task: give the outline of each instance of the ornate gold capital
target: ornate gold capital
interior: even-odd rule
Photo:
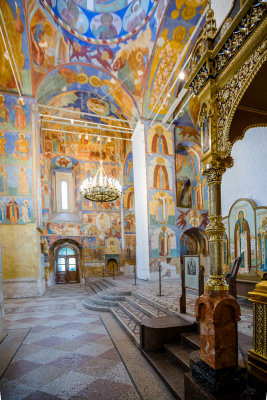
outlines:
[[[215,291],[228,290],[228,285],[223,275],[210,275],[210,276],[207,282],[206,283],[205,287],[207,291]]]
[[[226,167],[224,166],[208,164],[205,167],[203,170],[203,175],[205,175],[206,176],[208,185],[211,184],[216,184],[216,183],[220,184],[222,179],[222,176],[226,169]]]

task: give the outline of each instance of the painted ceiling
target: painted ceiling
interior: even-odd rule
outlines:
[[[88,104],[98,106],[106,116],[135,121],[141,118],[153,119],[157,112],[159,119],[163,118],[182,87],[182,82],[178,79],[178,75],[184,64],[200,29],[204,22],[202,15],[208,0],[162,0],[18,0],[14,2],[2,0],[1,5],[6,30],[17,66],[17,74],[24,95],[33,95],[40,104],[61,104],[61,106],[88,109]],[[0,90],[16,90],[16,86],[3,43],[0,39]]]

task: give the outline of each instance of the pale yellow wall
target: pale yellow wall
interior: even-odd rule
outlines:
[[[19,225],[0,225],[0,242],[2,246],[2,265],[3,279],[29,278],[31,277],[37,279],[40,277],[40,234],[36,229],[36,224],[31,224]]]

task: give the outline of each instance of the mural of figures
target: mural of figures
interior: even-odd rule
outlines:
[[[118,238],[114,237],[114,238],[111,237],[105,240],[105,254],[121,254],[121,250],[120,241]]]
[[[19,173],[18,176],[18,186],[17,190],[19,195],[28,195],[30,192],[29,182],[27,173],[24,167],[20,167]]]
[[[104,14],[98,15],[92,19],[91,26],[91,30],[96,38],[101,39],[99,40],[104,40],[116,38],[119,33],[121,29],[122,23],[120,19],[116,14],[106,13]]]
[[[125,256],[127,260],[134,260],[136,256],[136,236],[134,235],[125,235]]]
[[[128,187],[124,192],[123,202],[125,210],[134,209],[135,205],[134,204],[134,187],[132,186],[133,187]]]
[[[57,2],[58,6],[58,10],[60,14],[63,21],[71,28],[82,34],[86,32],[89,28],[89,22],[86,16],[82,10],[78,7],[77,7],[73,1],[69,0],[63,0],[59,2]]]
[[[19,217],[20,217],[19,212],[19,206],[14,197],[12,197],[6,207],[6,217],[10,222],[11,224],[16,223],[18,223]]]
[[[259,221],[258,236],[258,249],[260,264],[260,269],[263,271],[267,271],[267,212],[265,215],[260,217]]]
[[[159,157],[151,154],[147,154],[147,164],[148,166],[147,171],[148,185],[150,188],[154,188],[166,190],[173,190],[174,174],[174,168],[173,157],[169,157],[167,156],[163,157]]]
[[[9,121],[9,111],[5,103],[5,98],[1,93],[0,96],[0,125],[3,125],[4,128],[4,130],[6,125]]]
[[[235,256],[243,258],[242,259],[240,268],[244,268],[244,273],[248,273],[251,267],[251,251],[250,244],[251,246],[250,239],[250,230],[248,222],[245,218],[245,213],[244,209],[237,212],[236,219],[237,219],[234,232],[235,252]]]
[[[0,131],[0,154],[1,162],[4,163],[5,161],[6,150],[5,146],[6,144],[6,140],[4,136],[4,132],[2,131]]]
[[[199,211],[197,210],[191,210],[188,215],[188,220],[191,226],[195,227],[199,227],[201,223],[201,215]]]
[[[132,152],[130,152],[126,159],[125,166],[125,173],[124,171],[125,177],[125,185],[130,185],[134,183],[133,168],[133,159]]]
[[[125,215],[124,220],[124,227],[125,233],[135,233],[135,216],[132,212],[131,214]]]
[[[148,152],[164,154],[169,155],[173,154],[173,138],[172,133],[167,130],[163,125],[153,125],[151,129],[149,129],[149,132],[147,138]]]
[[[171,193],[161,192],[156,192],[155,194],[149,193],[149,199],[152,198],[149,202],[149,207],[150,223],[153,225],[162,224],[166,224],[175,225],[175,204],[173,195]]]
[[[128,8],[124,16],[123,22],[123,26],[125,31],[130,32],[134,31],[143,21],[145,19],[149,3],[149,1],[147,0],[133,0],[129,7]]]
[[[29,144],[26,138],[24,133],[20,133],[19,135],[19,139],[15,141],[14,147],[15,146],[12,156],[20,161],[18,162],[20,163],[22,162],[24,166],[26,162],[29,159],[30,155],[30,149]]]
[[[2,223],[4,221],[5,217],[4,213],[4,209],[1,198],[0,201],[0,222]]]
[[[31,222],[30,215],[30,210],[29,203],[27,199],[25,199],[24,201],[23,199],[23,204],[21,208],[21,217],[24,223],[28,223]]]
[[[189,179],[179,179],[177,182],[176,188],[177,194],[177,207],[190,208],[192,208],[192,200],[191,183]]]
[[[15,111],[15,122],[14,122],[16,130],[26,130],[27,125],[26,114],[26,109],[25,102],[23,98],[19,98],[18,97],[17,102],[19,104],[15,105],[12,102],[12,106]]]
[[[0,166],[0,193],[3,194],[7,194],[7,179],[8,175],[6,171],[4,166]]]
[[[177,256],[176,236],[174,230],[164,225],[161,227],[151,231],[151,257],[157,257],[162,256],[169,257],[173,257]]]

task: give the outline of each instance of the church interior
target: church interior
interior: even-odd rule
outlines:
[[[0,0],[0,400],[108,399],[113,400],[203,400],[265,400],[267,391],[267,101],[267,36],[266,0]]]

